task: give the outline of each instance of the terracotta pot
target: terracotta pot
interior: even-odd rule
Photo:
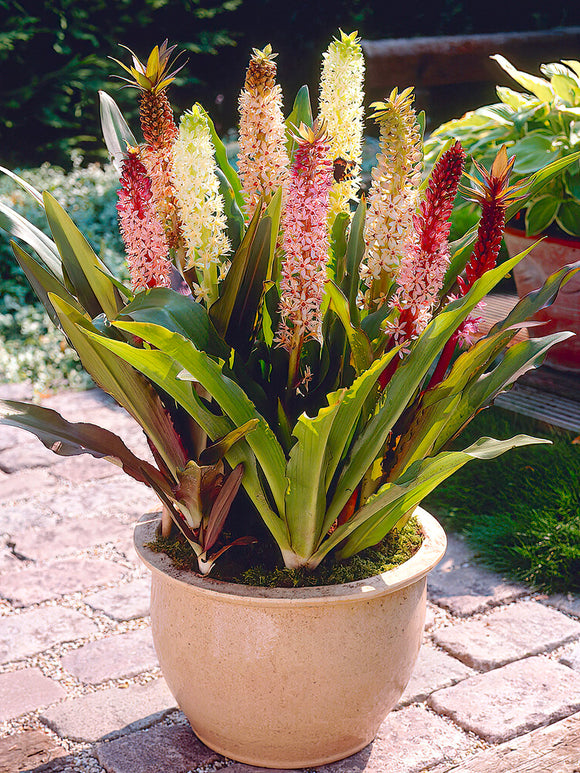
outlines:
[[[426,597],[426,575],[442,558],[446,545],[445,533],[435,519],[419,507],[417,513],[425,538],[419,551],[402,566],[365,580],[341,585],[299,589],[259,588],[218,581],[175,569],[169,558],[144,546],[154,538],[159,517],[148,516],[141,520],[134,533],[138,555],[152,571],[151,619],[154,643],[166,682],[197,736],[212,749],[232,759],[249,764],[273,768],[299,768],[321,765],[350,756],[372,741],[384,719],[402,695],[415,664],[423,635]]]
[[[576,275],[562,287],[555,302],[549,307],[538,312],[533,319],[546,323],[537,329],[536,335],[546,335],[551,333],[570,330],[576,335],[556,345],[550,349],[545,359],[546,364],[556,369],[568,371],[580,371],[580,275]],[[513,272],[518,294],[521,298],[531,291],[540,287],[548,276],[566,265],[580,260],[580,240],[546,237],[515,268]],[[526,237],[523,232],[507,227],[503,236],[511,258],[526,249],[540,237]]]

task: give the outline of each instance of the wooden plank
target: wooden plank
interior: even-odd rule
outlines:
[[[580,773],[580,712],[550,725],[480,753],[465,762],[447,769],[447,773]]]
[[[496,397],[494,404],[498,406],[515,412],[573,432],[580,432],[580,402],[574,401],[527,386],[517,384],[510,390],[502,393]]]

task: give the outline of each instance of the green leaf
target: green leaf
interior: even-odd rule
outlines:
[[[239,209],[243,212],[244,206],[244,200],[241,185],[238,174],[228,160],[226,147],[216,132],[214,124],[206,110],[198,103],[196,103],[207,122],[215,152],[216,161],[220,169],[227,179],[233,192],[235,201]]]
[[[347,297],[350,311],[350,318],[357,325],[361,316],[356,303],[360,284],[360,263],[365,252],[364,230],[366,211],[366,202],[363,195],[352,220],[346,255],[346,274],[341,285],[342,290]]]
[[[526,233],[530,235],[540,234],[554,221],[560,202],[556,197],[547,195],[547,196],[540,197],[532,202],[526,211],[525,217]]]
[[[258,422],[258,419],[253,419],[227,433],[225,436],[207,446],[202,452],[199,457],[199,465],[214,465],[224,457],[233,445],[243,438],[254,429]]]
[[[227,234],[231,245],[231,249],[235,252],[239,247],[243,234],[245,226],[245,220],[241,209],[236,200],[234,190],[227,178],[220,168],[216,166],[216,173],[219,180],[219,191],[223,198],[224,204],[224,213],[226,217],[227,229]]]
[[[369,340],[364,332],[353,325],[351,321],[348,302],[341,290],[334,282],[330,281],[326,283],[325,291],[330,298],[330,305],[340,319],[345,331],[350,345],[353,363],[358,376],[371,365],[372,359],[372,352]]]
[[[22,240],[35,251],[46,266],[48,270],[62,282],[63,274],[60,256],[53,241],[40,230],[18,213],[12,210],[0,201],[0,227],[11,236]]]
[[[106,267],[95,254],[89,244],[68,215],[49,192],[44,192],[44,199],[47,218],[57,247],[61,256],[64,268],[80,303],[91,317],[95,317],[104,312],[107,317],[114,318],[121,305],[117,290],[107,275],[108,271]]]
[[[49,293],[57,295],[66,301],[80,313],[84,312],[75,298],[68,292],[63,284],[49,271],[29,255],[15,242],[10,242],[18,263],[25,274],[34,291],[46,310],[52,321],[56,326],[60,325],[59,319],[49,298]]]
[[[556,221],[562,230],[573,236],[580,236],[580,202],[573,200],[566,200],[561,203],[556,217]]]
[[[105,91],[99,91],[101,127],[106,146],[117,171],[121,174],[123,159],[127,156],[127,147],[137,147],[138,143],[130,129],[115,101]]]
[[[180,378],[181,368],[170,355],[156,349],[140,349],[124,342],[101,337],[87,330],[86,335],[100,342],[102,346],[116,353],[117,357],[131,365],[160,387],[185,409],[214,442],[229,432],[235,430],[235,426],[227,416],[217,415],[206,407],[188,382]],[[230,447],[225,457],[232,468],[242,462],[244,466],[243,485],[255,507],[281,549],[289,549],[286,531],[281,519],[272,509],[263,488],[256,464],[256,458],[245,439]]]
[[[531,174],[544,167],[551,161],[555,160],[561,156],[562,151],[558,144],[554,142],[554,133],[542,131],[532,132],[516,142],[510,149],[510,156],[515,154],[516,158],[514,166],[514,173],[521,175],[526,175]]]
[[[61,298],[49,293],[49,299],[57,312],[63,330],[78,354],[84,367],[98,385],[108,393],[135,418],[163,459],[169,470],[174,474],[176,470],[184,466],[186,461],[180,440],[170,418],[150,383],[132,367],[111,352],[102,342],[109,340],[100,336],[92,322]]]
[[[136,295],[133,301],[120,311],[119,317],[129,317],[134,321],[160,325],[189,339],[199,348],[211,355],[225,359],[229,357],[230,349],[217,332],[204,306],[196,301],[190,296],[185,296],[168,288],[152,288]]]
[[[487,460],[495,458],[513,448],[534,444],[550,443],[550,441],[523,435],[518,435],[510,439],[501,441],[491,438],[481,438],[463,451],[455,452],[444,452],[434,457],[416,462],[395,482],[386,484],[344,525],[337,528],[330,538],[335,543],[348,532],[349,537],[337,556],[341,559],[346,558],[381,541],[400,519],[408,512],[416,507],[426,496],[451,475],[473,459]]]
[[[340,284],[346,272],[346,263],[345,258],[347,246],[346,232],[350,224],[350,218],[348,214],[344,212],[339,212],[334,221],[331,232],[331,249],[334,265],[334,278],[336,282]]]
[[[327,443],[339,406],[339,402],[321,409],[315,418],[310,418],[304,414],[300,416],[292,432],[297,441],[292,448],[286,470],[288,483],[285,498],[285,517],[293,553],[298,559],[296,565],[300,565],[311,556],[322,536],[321,531],[324,523],[326,508],[326,467],[329,451]],[[289,557],[285,556],[287,566]]]
[[[215,400],[237,427],[250,420],[258,418],[258,423],[246,440],[254,452],[269,484],[280,513],[284,513],[285,471],[286,461],[283,451],[264,418],[259,413],[240,386],[222,373],[222,365],[213,361],[205,352],[197,350],[192,342],[159,326],[150,324],[116,322],[115,326],[135,335],[169,355],[186,371],[185,378],[189,376],[200,383]],[[117,346],[117,342],[103,340],[102,344],[113,351],[122,352],[122,347]]]
[[[304,84],[299,90],[295,98],[292,110],[286,121],[286,138],[287,136],[286,147],[289,157],[292,161],[296,143],[292,135],[302,123],[310,127],[313,125],[313,119],[308,86]]]
[[[8,176],[24,190],[44,209],[44,204],[42,194],[28,182],[10,170],[0,165],[0,172]]]
[[[328,508],[328,519],[336,519],[363,476],[378,456],[393,426],[421,384],[432,364],[452,334],[478,303],[520,260],[522,256],[518,256],[489,271],[476,281],[466,296],[451,303],[433,319],[412,346],[410,353],[401,363],[385,388],[383,405],[361,432],[351,452],[349,462],[339,479],[333,499]]]
[[[506,58],[498,54],[489,57],[496,61],[505,72],[524,88],[536,96],[539,100],[549,103],[553,102],[554,98],[554,90],[549,82],[542,78],[528,74],[515,68]]]
[[[245,357],[249,355],[253,341],[256,322],[263,296],[265,285],[271,271],[279,224],[281,201],[280,189],[273,198],[262,216],[258,207],[222,284],[221,296],[210,308],[210,317],[219,333],[231,345]]]

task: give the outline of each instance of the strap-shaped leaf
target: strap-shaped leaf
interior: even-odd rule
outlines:
[[[2,403],[17,413],[6,415],[0,419],[0,423],[21,428],[33,433],[50,450],[59,455],[66,456],[78,455],[86,453],[96,458],[103,458],[120,465],[127,474],[139,481],[149,484],[149,479],[155,480],[158,486],[170,493],[172,484],[149,462],[141,459],[131,452],[120,438],[112,432],[90,423],[68,421],[55,411],[42,406],[3,399]]]
[[[77,311],[74,307],[55,295],[49,293],[49,299],[57,312],[62,328],[78,354],[84,367],[94,380],[136,419],[173,474],[187,462],[181,443],[170,417],[163,406],[159,397],[147,379],[124,361],[112,353],[103,343],[107,339],[100,336],[96,339],[88,334],[97,334],[97,330],[91,321]]]
[[[127,156],[127,147],[136,147],[138,143],[128,125],[115,101],[105,91],[99,91],[101,125],[104,139],[110,156],[117,171],[121,175],[123,159]]]
[[[154,383],[156,383],[191,415],[213,441],[236,429],[234,423],[226,416],[218,416],[206,407],[188,382],[177,377],[182,367],[177,366],[173,357],[157,349],[140,349],[123,342],[105,338],[94,332],[87,329],[82,331],[86,336],[99,342],[103,347],[115,352],[117,356],[138,370]],[[289,549],[286,529],[281,519],[272,509],[258,473],[255,455],[245,439],[228,448],[225,458],[232,468],[242,462],[244,466],[243,485],[265,524],[282,550]]]
[[[288,483],[285,501],[285,516],[292,548],[299,560],[299,565],[314,552],[316,546],[322,537],[321,530],[324,524],[326,508],[326,488],[325,483],[327,462],[330,451],[328,440],[339,406],[339,402],[321,409],[315,419],[302,414],[298,419],[292,433],[297,441],[291,450],[286,472]]]
[[[132,302],[122,309],[119,316],[128,317],[137,322],[151,323],[162,326],[171,331],[190,339],[199,348],[211,355],[225,359],[229,357],[230,349],[218,334],[204,306],[196,301],[190,296],[186,296],[168,288],[153,288],[137,294]]]
[[[366,211],[366,202],[363,194],[352,220],[346,252],[346,274],[341,285],[342,289],[348,300],[351,319],[355,325],[359,325],[360,313],[357,304],[360,280],[360,264],[365,251],[364,230]]]
[[[24,190],[44,209],[44,204],[42,194],[28,182],[10,170],[0,165],[0,172],[8,176]]]
[[[110,319],[114,318],[122,304],[116,288],[107,276],[108,272],[107,268],[95,254],[88,242],[65,211],[49,192],[44,192],[44,199],[47,218],[57,247],[61,256],[63,265],[79,301],[93,319],[103,312]]]
[[[59,319],[49,298],[49,292],[62,298],[81,313],[84,312],[75,298],[71,295],[65,287],[55,276],[29,255],[15,242],[11,242],[12,249],[19,264],[40,301],[41,301],[53,323],[58,326],[60,325]]]
[[[357,375],[359,375],[370,366],[372,359],[372,352],[370,343],[366,334],[352,323],[350,310],[348,301],[338,286],[334,282],[330,281],[326,284],[325,291],[330,299],[330,306],[335,312],[341,321],[350,345],[352,359]]]
[[[292,110],[286,121],[286,148],[290,159],[292,159],[296,146],[296,141],[293,136],[296,130],[303,123],[310,127],[313,125],[313,117],[308,86],[304,84],[299,90],[295,98]]]
[[[192,342],[159,326],[150,324],[117,322],[116,326],[146,341],[172,357],[186,372],[185,377],[190,376],[204,387],[233,422],[235,426],[240,426],[251,419],[258,419],[258,424],[246,440],[254,452],[270,486],[275,501],[280,513],[284,513],[284,495],[286,486],[285,473],[286,461],[282,448],[265,420],[258,412],[243,390],[233,381],[223,374],[222,365],[214,361],[204,352],[197,349]],[[123,356],[124,350],[118,347],[116,342],[104,339],[101,344]]]
[[[351,457],[339,481],[333,498],[328,509],[328,518],[334,522],[362,478],[379,454],[393,426],[421,384],[431,365],[449,338],[482,298],[520,261],[518,256],[489,271],[476,281],[466,296],[451,303],[429,323],[427,327],[414,343],[409,354],[398,367],[385,389],[384,402],[377,414],[369,421],[356,442],[351,453]]]
[[[0,227],[13,237],[20,239],[30,246],[44,263],[48,270],[61,281],[63,281],[63,275],[60,255],[54,243],[48,236],[18,213],[9,208],[5,203],[0,202]]]
[[[210,316],[221,336],[246,358],[249,354],[254,336],[254,330],[265,287],[271,268],[279,225],[281,196],[281,191],[277,192],[261,217],[259,207],[255,212],[223,283],[220,298],[210,307]]]
[[[518,435],[510,439],[502,441],[491,438],[483,437],[462,451],[441,453],[434,457],[418,461],[409,468],[406,473],[395,482],[386,484],[350,519],[344,524],[338,527],[322,545],[315,557],[318,562],[331,550],[347,538],[337,555],[341,560],[381,541],[386,535],[406,513],[413,509],[432,491],[441,483],[465,464],[474,459],[492,459],[513,448],[532,444],[551,443],[549,441],[524,435]]]

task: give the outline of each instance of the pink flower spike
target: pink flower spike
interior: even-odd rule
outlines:
[[[172,265],[168,258],[168,247],[163,228],[158,218],[152,197],[151,182],[145,167],[138,158],[138,150],[130,149],[123,163],[121,179],[121,188],[118,192],[117,210],[119,215],[120,229],[125,246],[133,290],[137,292],[156,286],[169,287],[172,270]]]
[[[328,231],[326,227],[329,209],[329,195],[333,180],[332,163],[329,159],[329,144],[324,128],[315,127],[311,129],[302,125],[296,138],[298,143],[288,185],[286,203],[283,219],[283,249],[286,256],[282,266],[280,311],[282,320],[277,336],[277,343],[289,351],[307,337],[322,338],[321,305],[327,276],[326,267],[329,249]]]

